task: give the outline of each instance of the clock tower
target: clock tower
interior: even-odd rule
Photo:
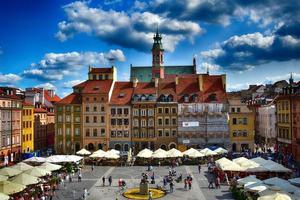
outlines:
[[[154,41],[152,49],[152,78],[164,78],[164,65],[163,67],[164,59],[164,51],[161,40],[162,40],[162,37],[160,33],[159,35],[158,29],[158,27],[156,33],[153,38],[154,40]]]

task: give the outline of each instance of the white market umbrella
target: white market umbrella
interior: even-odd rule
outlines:
[[[22,173],[22,171],[9,167],[5,167],[5,168],[0,169],[0,175],[6,176],[10,177],[15,176]]]
[[[66,155],[67,160],[70,162],[74,162],[74,163],[78,162],[84,158],[82,156],[72,155]]]
[[[91,155],[88,157],[95,158],[103,158],[105,156],[106,152],[102,151],[103,152],[95,152]]]
[[[289,183],[289,181],[276,177],[272,177],[274,178],[271,178],[264,180],[264,183],[268,185],[275,186],[286,192],[288,192],[292,193],[300,189],[298,188],[300,187],[297,187]]]
[[[109,150],[109,152],[112,152],[119,155],[120,153],[120,151],[114,149],[110,149],[112,150]]]
[[[77,155],[83,155],[81,156],[89,155],[92,153],[84,148],[76,152]]]
[[[137,157],[146,158],[151,158],[153,153],[154,152],[150,150],[146,148],[144,149],[137,154]]]
[[[216,161],[216,163],[221,170],[226,171],[245,171],[245,168],[243,168],[237,164],[232,161],[228,159],[223,157],[223,158],[220,159]]]
[[[0,175],[0,181],[4,181],[8,179],[8,176],[2,175]]]
[[[250,159],[250,160],[255,162],[261,165],[263,165],[267,164],[268,161],[265,159],[261,157],[255,157],[257,158]]]
[[[275,194],[272,194],[259,197],[257,200],[292,200],[291,196],[288,195],[288,194],[276,192]]]
[[[199,151],[193,148],[191,148],[183,152],[184,155],[188,156],[193,153],[195,152],[199,152]]]
[[[257,179],[255,175],[252,175],[245,177],[237,180],[238,184],[240,185],[244,185],[248,183],[258,183],[256,182],[261,183],[262,181],[258,179]]]
[[[218,154],[224,154],[229,152],[225,149],[221,147],[218,148],[213,151],[216,152]]]
[[[174,148],[173,148],[168,151],[167,152],[167,157],[171,157],[174,158],[179,157],[183,157],[183,153],[180,151]]]
[[[0,193],[0,200],[9,200],[11,198],[9,196],[3,193]]]
[[[25,171],[30,169],[34,167],[23,162],[21,162],[17,164],[12,166],[12,168],[22,171]]]
[[[22,191],[27,187],[24,185],[19,184],[11,182],[12,181],[1,181],[0,184],[0,193],[5,193],[3,194],[9,195],[21,192]]]
[[[152,157],[155,158],[166,158],[167,156],[167,151],[164,150],[160,148],[158,149],[157,150],[153,152]]]
[[[199,152],[205,155],[206,156],[210,156],[217,155],[217,153],[213,151],[208,148],[204,148],[206,149],[203,149]]]
[[[38,177],[32,176],[28,174],[24,173],[20,174],[16,176],[9,180],[11,181],[11,182],[24,185],[26,186],[36,184],[38,184],[40,180],[39,179]]]
[[[23,161],[24,162],[42,162],[40,163],[46,162],[46,158],[40,157],[32,157],[30,158],[29,158]]]
[[[191,153],[188,155],[190,158],[195,158],[204,157],[204,153],[203,155],[202,153],[198,151],[195,151]]]
[[[39,167],[35,167],[33,168],[28,170],[23,173],[25,173],[32,176],[38,177],[42,177],[47,175],[51,175],[51,172],[46,170]]]
[[[119,155],[112,151],[107,151],[104,156],[105,158],[112,159],[116,159],[120,158],[120,155]]]
[[[250,182],[245,184],[244,187],[245,190],[248,191],[254,192],[256,193],[264,191],[268,189],[269,188],[268,186],[264,184],[260,181],[261,182],[256,182],[254,183]]]
[[[300,177],[292,179],[288,179],[289,182],[294,185],[299,186],[300,186]]]
[[[60,169],[63,167],[60,165],[54,164],[47,162],[44,163],[38,167],[44,169],[48,171],[55,171]]]
[[[270,170],[252,160],[250,160],[244,157],[239,157],[241,158],[233,159],[233,163],[234,162],[238,164],[242,167],[246,169],[247,172],[266,172]]]

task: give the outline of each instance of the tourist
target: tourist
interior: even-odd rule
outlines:
[[[163,185],[166,186],[167,184],[167,178],[165,176],[163,179]]]
[[[151,176],[151,184],[155,184],[155,178],[154,171]]]
[[[192,186],[192,178],[190,176],[190,179],[188,181],[189,190],[191,190]]]
[[[201,172],[201,164],[199,162],[198,169],[200,175]]]
[[[219,189],[220,187],[220,178],[221,177],[217,176],[215,181],[216,189]]]
[[[111,186],[112,182],[112,176],[109,176],[108,180],[109,182],[109,186]]]
[[[212,175],[209,175],[208,179],[209,183],[208,188],[211,189],[212,188],[213,189],[214,187],[213,183],[213,179]]]
[[[91,169],[93,172],[94,168],[94,164],[92,164]]]
[[[152,191],[149,191],[149,196],[148,200],[152,200],[153,199],[152,196]]]
[[[188,181],[186,177],[184,180],[184,189],[187,190],[187,187]]]
[[[78,175],[78,182],[81,182],[82,176],[81,172],[79,170]]]
[[[173,181],[170,181],[170,185],[169,183],[170,187],[170,193],[173,193],[174,188],[174,184]]]
[[[105,177],[103,176],[102,178],[103,186],[105,186]]]
[[[88,192],[86,188],[84,188],[83,198],[86,199],[88,195]]]
[[[122,186],[122,180],[123,179],[119,178],[118,183],[119,188],[123,187]]]

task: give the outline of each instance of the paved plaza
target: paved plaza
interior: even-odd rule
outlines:
[[[75,176],[72,183],[66,182],[64,186],[60,186],[56,193],[55,200],[59,199],[61,200],[82,199],[84,188],[88,189],[89,194],[87,200],[114,200],[116,199],[121,200],[128,199],[122,196],[123,191],[118,187],[118,179],[121,178],[126,181],[127,188],[138,187],[140,182],[142,172],[150,173],[146,171],[147,166],[119,167],[99,166],[95,166],[94,171],[91,171],[91,166],[86,166],[83,170],[83,177],[82,182],[78,182],[75,174]],[[191,190],[189,191],[184,190],[184,186],[183,182],[177,183],[175,181],[175,190],[173,193],[169,193],[161,199],[164,200],[186,199],[184,200],[207,200],[220,199],[229,200],[233,199],[230,192],[228,190],[228,186],[221,185],[221,189],[208,189],[208,182],[206,176],[207,167],[202,167],[201,175],[200,173],[199,175],[197,166],[181,166],[176,168],[177,173],[182,174],[184,179],[190,173],[193,177],[193,185]],[[162,177],[168,174],[168,167],[166,166],[152,168],[155,174],[156,185],[149,185],[154,188],[157,184],[162,185]],[[108,179],[103,187],[102,180],[103,175],[106,178],[112,175],[113,181],[112,186],[108,186]],[[169,186],[167,186],[168,190]]]

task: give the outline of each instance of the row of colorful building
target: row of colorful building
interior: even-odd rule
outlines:
[[[15,88],[5,87],[0,87],[0,130],[1,141],[0,158],[4,163],[18,159],[23,155],[35,152],[53,152],[67,154],[73,154],[82,148],[94,151],[98,149],[108,149],[112,148],[127,152],[131,148],[136,152],[144,148],[156,149],[160,148],[167,149],[176,148],[184,150],[189,147],[200,148],[212,146],[221,146],[234,151],[252,150],[271,147],[280,152],[291,154],[296,160],[300,161],[300,152],[299,148],[300,140],[300,83],[294,83],[293,78],[288,81],[279,81],[273,84],[259,85],[250,85],[249,89],[236,92],[226,92],[226,74],[212,76],[209,72],[198,74],[196,68],[196,62],[194,58],[191,65],[169,66],[164,65],[164,51],[161,40],[161,35],[157,32],[154,37],[154,41],[152,49],[152,66],[130,66],[130,81],[117,81],[117,67],[103,68],[89,67],[87,80],[73,87],[73,92],[62,99],[55,95],[54,91],[41,88],[28,88],[24,91]]]

